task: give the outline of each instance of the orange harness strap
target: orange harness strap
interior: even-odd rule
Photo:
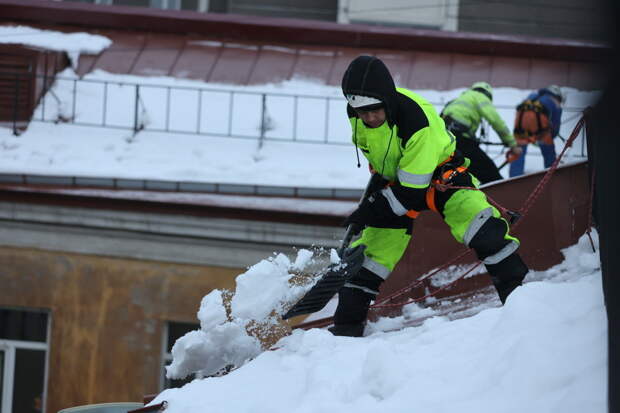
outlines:
[[[417,218],[419,216],[420,212],[415,210],[408,210],[406,214],[409,217],[413,219]]]
[[[460,166],[454,169],[449,169],[443,172],[442,176],[438,179],[432,181],[426,193],[426,203],[430,210],[437,212],[439,212],[435,202],[436,189],[437,190],[444,192],[451,186],[450,182],[454,176],[460,173],[464,173],[468,167]],[[442,162],[439,166],[443,165],[450,161],[453,158],[454,152],[446,161]]]
[[[427,191],[426,194],[426,202],[428,207],[433,211],[438,212],[438,210],[435,203],[435,186],[430,186]]]
[[[428,208],[436,212],[439,212],[436,206],[435,201],[435,197],[436,185],[446,185],[442,184],[441,180],[434,180],[429,187],[426,193],[426,201]],[[451,169],[444,172],[442,178],[446,181],[452,178],[453,174],[460,173],[464,172],[467,168],[461,166],[455,169],[457,170]],[[412,209],[407,211],[406,215],[411,218],[414,219],[419,216],[420,212]],[[449,157],[438,165],[438,167],[443,165],[447,163],[453,159],[454,153],[452,153]],[[388,185],[390,186],[394,184],[392,181]]]

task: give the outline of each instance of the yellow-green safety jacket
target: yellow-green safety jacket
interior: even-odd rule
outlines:
[[[482,119],[486,119],[505,145],[511,147],[516,145],[515,139],[505,123],[499,115],[488,96],[478,91],[472,89],[468,89],[462,93],[459,97],[448,103],[442,112],[442,116],[448,116],[470,129],[463,135],[468,138],[474,138],[478,129]]]

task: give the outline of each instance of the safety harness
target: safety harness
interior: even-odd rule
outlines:
[[[539,96],[526,100],[517,106],[517,116],[513,133],[516,139],[533,143],[536,141],[541,139],[542,135],[550,132],[549,114],[546,108],[538,100]],[[537,121],[536,129],[528,128],[523,124],[523,118],[526,112],[533,112]],[[547,120],[547,126],[544,127],[542,117],[544,116]]]
[[[465,158],[460,153],[455,151],[450,156],[450,157],[438,165],[433,174],[433,177],[426,193],[426,203],[430,210],[437,212],[439,212],[435,202],[436,191],[444,192],[452,186],[454,180],[461,174],[465,173],[468,168],[465,164]]]
[[[436,189],[443,192],[452,187],[452,183],[457,176],[466,172],[468,168],[464,165],[465,159],[459,152],[453,152],[448,158],[438,165],[434,172],[429,186],[426,192],[426,203],[429,209],[436,212],[439,212],[435,200]],[[406,215],[413,219],[417,218],[420,212],[412,209],[407,211]],[[389,186],[395,184],[394,182],[390,182]]]

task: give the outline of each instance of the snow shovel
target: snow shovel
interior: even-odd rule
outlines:
[[[346,258],[347,263],[332,264],[326,268],[325,272],[313,287],[294,305],[281,317],[285,320],[300,315],[310,314],[323,309],[326,305],[351,276],[358,272],[363,262],[364,256],[363,252],[364,248],[360,246],[349,253]],[[345,258],[345,253],[354,235],[359,233],[359,229],[355,224],[351,224],[347,228],[342,241],[337,251],[338,254],[341,259]],[[370,178],[360,202],[375,191],[385,186],[386,182],[378,173],[374,173]]]

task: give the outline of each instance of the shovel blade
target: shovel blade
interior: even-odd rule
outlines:
[[[324,308],[331,299],[345,283],[347,279],[347,273],[346,268],[328,270],[310,290],[291,308],[281,317],[285,320],[300,315],[310,314],[318,311]]]

